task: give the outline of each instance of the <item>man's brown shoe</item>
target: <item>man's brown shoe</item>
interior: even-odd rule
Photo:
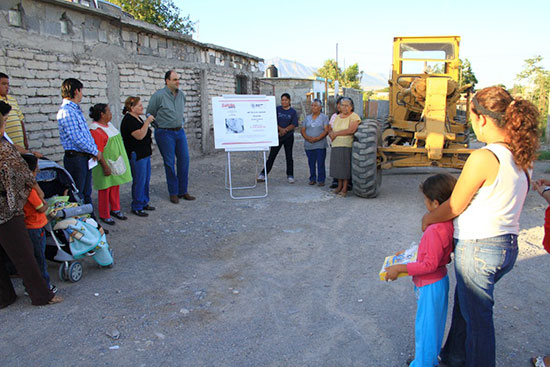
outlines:
[[[186,193],[182,195],[178,195],[178,197],[183,199],[186,200],[191,201],[196,199],[196,198],[192,196],[188,193]]]
[[[170,195],[170,201],[175,204],[178,204],[179,203],[179,199],[177,195]]]

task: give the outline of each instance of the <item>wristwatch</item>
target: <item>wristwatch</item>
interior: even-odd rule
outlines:
[[[550,191],[550,186],[547,186],[542,190],[541,195],[548,191]]]

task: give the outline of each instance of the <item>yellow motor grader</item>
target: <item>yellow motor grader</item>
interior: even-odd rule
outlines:
[[[415,167],[428,166],[462,168],[472,149],[468,149],[469,141],[468,107],[464,116],[457,116],[457,104],[462,94],[466,93],[466,107],[469,103],[471,85],[459,86],[459,50],[460,36],[439,36],[437,37],[395,37],[393,44],[393,60],[391,80],[389,80],[389,115],[386,120],[369,119],[363,120],[356,132],[352,150],[352,180],[354,193],[361,197],[373,198],[379,194],[382,175],[380,170],[396,167]]]

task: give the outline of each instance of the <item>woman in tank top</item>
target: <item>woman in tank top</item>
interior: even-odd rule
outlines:
[[[451,327],[445,345],[440,354],[441,362],[439,366],[495,367],[495,337],[493,321],[494,284],[513,268],[518,254],[517,237],[519,230],[519,218],[529,187],[530,174],[538,146],[538,111],[532,103],[521,99],[515,99],[505,90],[499,87],[490,87],[477,92],[470,105],[471,124],[478,139],[488,145],[470,154],[449,200],[422,218],[422,229],[433,223],[454,219],[456,289]]]

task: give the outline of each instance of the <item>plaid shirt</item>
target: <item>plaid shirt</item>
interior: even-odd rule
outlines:
[[[90,153],[94,156],[98,155],[98,150],[94,140],[88,128],[88,126],[81,109],[79,105],[71,101],[64,99],[62,104],[58,112],[57,117],[60,139],[64,150],[72,150],[80,152]]]

